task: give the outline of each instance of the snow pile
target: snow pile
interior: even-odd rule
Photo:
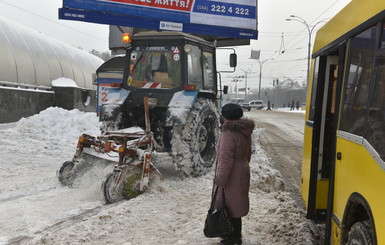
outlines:
[[[282,178],[278,171],[274,169],[272,164],[269,159],[265,154],[263,150],[258,142],[260,133],[261,133],[266,129],[260,128],[256,128],[252,136],[253,138],[253,144],[252,148],[253,156],[261,156],[254,160],[259,164],[251,164],[250,166],[253,173],[251,180],[251,189],[258,189],[265,192],[279,192],[285,190],[285,186]]]
[[[0,140],[1,147],[0,152],[5,152],[9,153],[16,152],[24,152],[34,154],[46,154],[51,156],[55,155],[64,156],[72,155],[75,153],[78,137],[85,133],[96,136],[100,134],[99,128],[101,124],[98,120],[96,113],[89,113],[81,112],[76,109],[70,111],[55,107],[51,107],[35,115],[27,118],[23,118],[16,123],[15,127],[10,128],[2,131],[3,136]]]
[[[14,243],[19,244],[93,244],[97,245],[112,244],[135,245],[184,244],[190,245],[203,244],[219,244],[220,238],[209,239],[203,236],[203,224],[209,206],[214,171],[197,178],[185,178],[162,171],[164,178],[162,182],[158,181],[145,193],[133,199],[109,205],[103,205],[100,191],[101,177],[95,175],[78,187],[70,189],[59,184],[55,173],[62,160],[71,157],[74,153],[78,136],[85,132],[98,136],[99,123],[95,114],[80,112],[76,110],[68,111],[58,108],[50,108],[37,115],[22,120],[6,129],[0,125],[0,194],[0,228],[0,244]],[[312,237],[307,225],[304,212],[285,190],[282,178],[258,143],[258,138],[263,129],[257,129],[254,133],[254,152],[251,163],[250,213],[243,219],[243,244],[249,245],[276,244],[313,244]],[[159,157],[158,163],[167,162],[167,158]]]

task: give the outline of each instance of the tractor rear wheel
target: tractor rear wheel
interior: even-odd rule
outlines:
[[[172,139],[171,141],[172,153],[176,167],[187,175],[194,176],[199,176],[206,173],[213,165],[216,159],[216,146],[219,135],[219,115],[216,107],[211,99],[197,98],[192,108],[184,126],[176,126],[172,131]]]

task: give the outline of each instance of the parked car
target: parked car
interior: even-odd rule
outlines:
[[[250,108],[254,108],[261,109],[264,107],[263,102],[262,100],[253,100],[249,102]]]
[[[250,111],[251,109],[251,108],[250,104],[245,102],[245,99],[241,98],[233,98],[235,99],[231,99],[230,103],[235,103],[239,105],[240,105],[240,107],[244,110]]]
[[[231,103],[239,104],[246,103],[244,98],[234,98],[230,100],[230,104]]]
[[[239,104],[242,109],[245,110],[250,111],[251,109],[250,104],[248,103],[241,103],[243,104]]]

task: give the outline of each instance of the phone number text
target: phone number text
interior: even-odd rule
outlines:
[[[236,7],[229,7],[222,5],[212,4],[211,7],[211,12],[222,13],[229,13],[233,15],[239,15],[248,16],[250,15],[250,11],[248,8]]]

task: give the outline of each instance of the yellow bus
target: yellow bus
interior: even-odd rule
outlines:
[[[306,106],[306,122],[305,127],[301,193],[306,206],[307,218],[325,224],[325,244],[385,244],[385,0],[353,0],[317,32],[312,55]]]

